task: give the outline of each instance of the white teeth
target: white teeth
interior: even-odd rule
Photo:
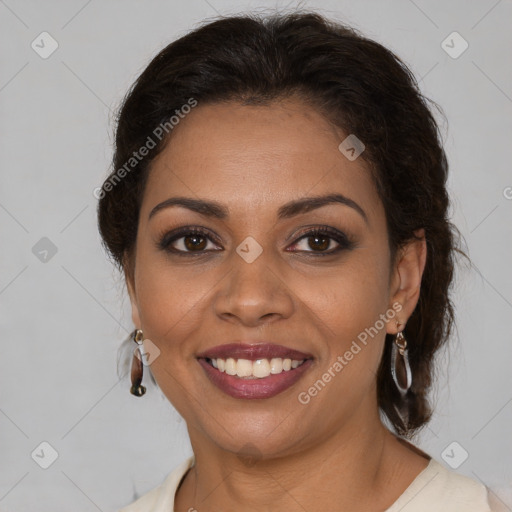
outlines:
[[[272,374],[278,374],[282,372],[283,370],[283,360],[280,358],[272,358],[270,362],[270,370]]]
[[[270,364],[268,360],[266,359],[260,359],[253,362],[253,366],[252,373],[254,377],[260,378],[264,378],[269,376],[270,374]]]
[[[231,358],[228,358],[225,363],[225,372],[229,375],[236,375],[237,371],[237,365],[235,359]]]
[[[215,359],[209,359],[211,365],[221,372],[231,375],[246,379],[265,378],[273,374],[275,375],[301,366],[305,360],[293,360],[289,358],[284,359],[280,358],[273,358],[269,361],[268,359],[260,359],[253,361],[245,359],[238,359],[230,358],[224,359],[219,358]]]
[[[252,361],[245,359],[238,359],[237,363],[236,364],[236,373],[238,377],[248,377],[252,375]]]

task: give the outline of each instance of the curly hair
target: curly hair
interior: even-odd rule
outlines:
[[[395,387],[389,369],[393,336],[386,334],[385,346],[377,377],[378,406],[399,434],[410,437],[431,418],[432,410],[428,399],[433,377],[435,353],[449,338],[454,322],[454,309],[450,297],[456,252],[463,254],[458,245],[460,233],[448,218],[449,199],[446,187],[448,166],[438,126],[428,105],[436,105],[422,95],[411,71],[394,53],[350,27],[326,19],[317,12],[304,12],[288,14],[230,16],[210,21],[168,45],[155,56],[124,97],[117,119],[112,172],[102,186],[98,208],[98,222],[103,245],[119,268],[130,276],[137,233],[139,211],[151,163],[172,135],[172,130],[156,142],[146,158],[132,162],[134,168],[126,170],[126,164],[137,150],[145,145],[157,128],[167,121],[193,98],[200,104],[235,101],[244,105],[265,104],[297,95],[346,133],[353,133],[364,142],[366,149],[361,156],[367,164],[384,207],[393,263],[400,247],[415,238],[414,231],[424,228],[427,247],[427,256],[418,303],[404,330],[408,342],[413,384],[404,400]],[[404,422],[398,410],[407,409],[408,420]]]

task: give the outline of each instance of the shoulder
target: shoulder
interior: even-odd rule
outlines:
[[[459,474],[446,468],[436,460],[432,458],[428,466],[422,471],[394,504],[385,512],[430,512],[434,510],[443,510],[443,512],[494,512],[489,505],[487,488],[482,484],[471,478]]]
[[[181,480],[187,471],[194,463],[194,456],[191,456],[174,469],[165,479],[162,483],[137,499],[136,501],[121,509],[117,512],[170,512],[174,510],[174,499],[177,488]]]

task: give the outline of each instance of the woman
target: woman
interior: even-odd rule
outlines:
[[[150,370],[164,394],[186,421],[194,455],[169,474],[164,482],[122,511],[315,510],[385,511],[490,511],[486,489],[478,482],[450,471],[406,440],[428,422],[431,412],[427,399],[435,352],[447,341],[454,320],[450,292],[459,233],[448,219],[447,164],[434,119],[408,68],[386,48],[312,12],[260,19],[255,16],[221,18],[192,32],[164,48],[145,69],[125,99],[118,120],[113,171],[101,189],[98,216],[103,243],[124,274],[132,305],[133,332],[132,393],[143,396],[142,372]]]

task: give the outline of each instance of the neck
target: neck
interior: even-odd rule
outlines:
[[[176,497],[176,511],[195,509],[205,512],[216,510],[238,509],[250,512],[260,510],[332,510],[335,502],[337,510],[350,510],[354,512],[375,509],[377,504],[386,503],[390,505],[394,500],[389,488],[394,476],[398,473],[397,452],[405,449],[389,431],[383,426],[377,413],[372,421],[356,419],[313,446],[285,456],[246,460],[209,442],[196,431],[189,431],[196,462],[185,479]]]

